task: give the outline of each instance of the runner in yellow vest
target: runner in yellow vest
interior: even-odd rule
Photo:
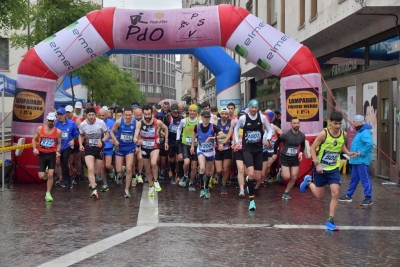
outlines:
[[[357,155],[355,152],[350,152],[345,145],[346,133],[342,131],[341,127],[343,118],[342,113],[335,111],[330,114],[331,125],[320,132],[311,147],[311,155],[315,166],[314,173],[314,182],[308,174],[300,186],[301,191],[305,192],[308,187],[317,198],[322,198],[325,190],[325,185],[329,184],[331,192],[331,197],[329,217],[325,226],[327,230],[336,231],[340,228],[334,223],[333,219],[336,213],[338,202],[341,179],[339,170],[340,158],[340,153],[343,153],[353,158]]]

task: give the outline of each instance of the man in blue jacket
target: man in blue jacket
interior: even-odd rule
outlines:
[[[372,183],[369,170],[369,167],[371,160],[373,146],[374,144],[372,138],[372,126],[365,122],[363,115],[357,115],[354,117],[353,124],[357,131],[355,136],[352,142],[350,151],[357,153],[357,157],[350,159],[349,163],[352,164],[352,168],[351,181],[347,193],[343,196],[339,198],[339,201],[346,202],[352,202],[352,196],[354,193],[360,180],[362,184],[364,192],[365,199],[359,204],[365,206],[373,204],[372,197]]]
[[[60,153],[61,155],[60,161],[61,165],[62,179],[61,186],[63,187],[67,186],[69,191],[72,187],[72,178],[69,172],[69,158],[73,151],[74,143],[74,139],[77,139],[79,135],[77,124],[73,121],[66,118],[66,112],[65,108],[60,107],[57,111],[57,120],[54,126],[58,129],[61,130],[62,134],[61,149]]]

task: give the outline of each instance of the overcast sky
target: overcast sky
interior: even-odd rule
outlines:
[[[150,9],[154,10],[161,9],[177,9],[182,8],[182,0],[103,0],[103,6],[106,7],[114,6],[116,7],[130,9]]]

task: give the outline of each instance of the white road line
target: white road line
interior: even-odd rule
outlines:
[[[148,184],[144,184],[140,203],[137,226],[115,235],[109,237],[60,257],[45,263],[37,267],[67,267],[89,258],[95,255],[120,244],[154,229],[158,226],[158,199],[156,193],[154,199],[149,199],[147,195],[148,189]]]
[[[325,225],[287,225],[257,224],[212,224],[190,223],[159,223],[158,227],[177,227],[200,228],[264,228],[287,229],[314,229],[318,230],[321,229],[325,229]],[[400,231],[400,226],[339,226],[339,230],[371,230],[392,231]]]

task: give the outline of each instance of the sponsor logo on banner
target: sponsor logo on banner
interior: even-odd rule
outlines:
[[[230,103],[234,103],[236,105],[241,105],[241,100],[239,99],[223,99],[225,100],[220,100],[220,106],[226,106]]]
[[[90,23],[86,17],[83,17],[52,36],[50,36],[34,47],[39,56],[43,61],[53,72],[59,76],[70,72],[100,55],[109,50],[108,46]]]
[[[16,88],[16,94],[14,99],[13,112],[13,121],[24,122],[33,122],[42,123],[44,118],[46,92],[37,91],[29,90],[18,88]]]
[[[301,44],[287,36],[258,18],[250,14],[245,19],[237,28],[231,36],[227,43],[226,47],[236,52],[245,58],[272,74],[279,75],[280,73],[286,65],[286,61],[289,61],[300,48]]]
[[[307,88],[305,89],[298,89],[286,90],[286,114],[287,122],[291,121],[292,117],[296,117],[302,121],[319,121],[319,100],[318,96],[315,91],[311,88]]]
[[[193,8],[186,10],[165,10],[161,11],[151,10],[134,10],[116,9],[115,13],[114,34],[114,42],[116,47],[124,48],[145,49],[153,48],[154,49],[179,48],[199,46],[205,46],[220,45],[220,33],[217,7],[209,7],[205,8]]]

